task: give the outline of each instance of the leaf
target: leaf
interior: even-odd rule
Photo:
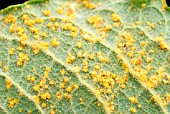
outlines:
[[[11,6],[1,11],[0,22],[1,29],[0,36],[0,114],[14,114],[18,113],[45,114],[64,114],[75,114],[84,113],[88,114],[133,113],[144,114],[142,113],[153,114],[168,114],[170,111],[170,36],[169,32],[170,28],[170,12],[164,1],[156,0],[141,2],[138,4],[132,0],[128,1],[124,0],[108,0],[104,1],[100,0],[82,1],[81,0],[75,1],[65,0],[61,1],[51,0],[49,1],[30,1],[21,5]]]

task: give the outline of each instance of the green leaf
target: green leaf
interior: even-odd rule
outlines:
[[[170,11],[164,0],[141,1],[138,5],[132,0],[90,0],[92,1],[84,0],[54,0],[44,1],[39,0],[35,1],[29,1],[20,5],[11,6],[1,11],[0,16],[0,25],[1,29],[0,36],[0,114],[16,114],[20,113],[43,114],[79,114],[83,113],[88,114],[117,114],[121,113],[154,114],[168,114],[170,111],[170,36],[169,32],[170,28]]]

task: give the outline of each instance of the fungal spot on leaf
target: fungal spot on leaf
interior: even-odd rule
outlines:
[[[8,89],[10,89],[12,85],[12,84],[9,79],[5,79],[6,87]]]
[[[114,13],[112,15],[112,19],[114,22],[118,22],[120,19],[119,15]]]
[[[137,103],[137,99],[134,97],[129,97],[129,101],[132,103]]]
[[[130,110],[132,113],[136,113],[137,112],[135,108],[131,107]]]

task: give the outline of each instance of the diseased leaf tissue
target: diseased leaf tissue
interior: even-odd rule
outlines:
[[[170,26],[170,10],[166,5],[165,0],[140,0],[139,3],[133,0],[52,0],[47,1],[30,1],[20,5],[9,7],[1,11],[0,16],[0,24],[1,28],[0,35],[0,114],[16,114],[20,113],[25,114],[91,114],[128,114],[132,113],[143,114],[166,114],[170,113]]]

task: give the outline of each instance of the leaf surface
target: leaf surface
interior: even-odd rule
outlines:
[[[0,16],[0,25],[1,29],[0,34],[0,114],[15,114],[19,113],[44,114],[65,114],[78,114],[82,113],[89,114],[122,114],[126,113],[151,114],[168,114],[170,111],[170,22],[170,11],[164,1],[156,0],[142,1],[138,4],[132,0],[93,0],[89,1],[55,0],[43,1],[30,1],[21,5],[11,6],[1,11]]]

